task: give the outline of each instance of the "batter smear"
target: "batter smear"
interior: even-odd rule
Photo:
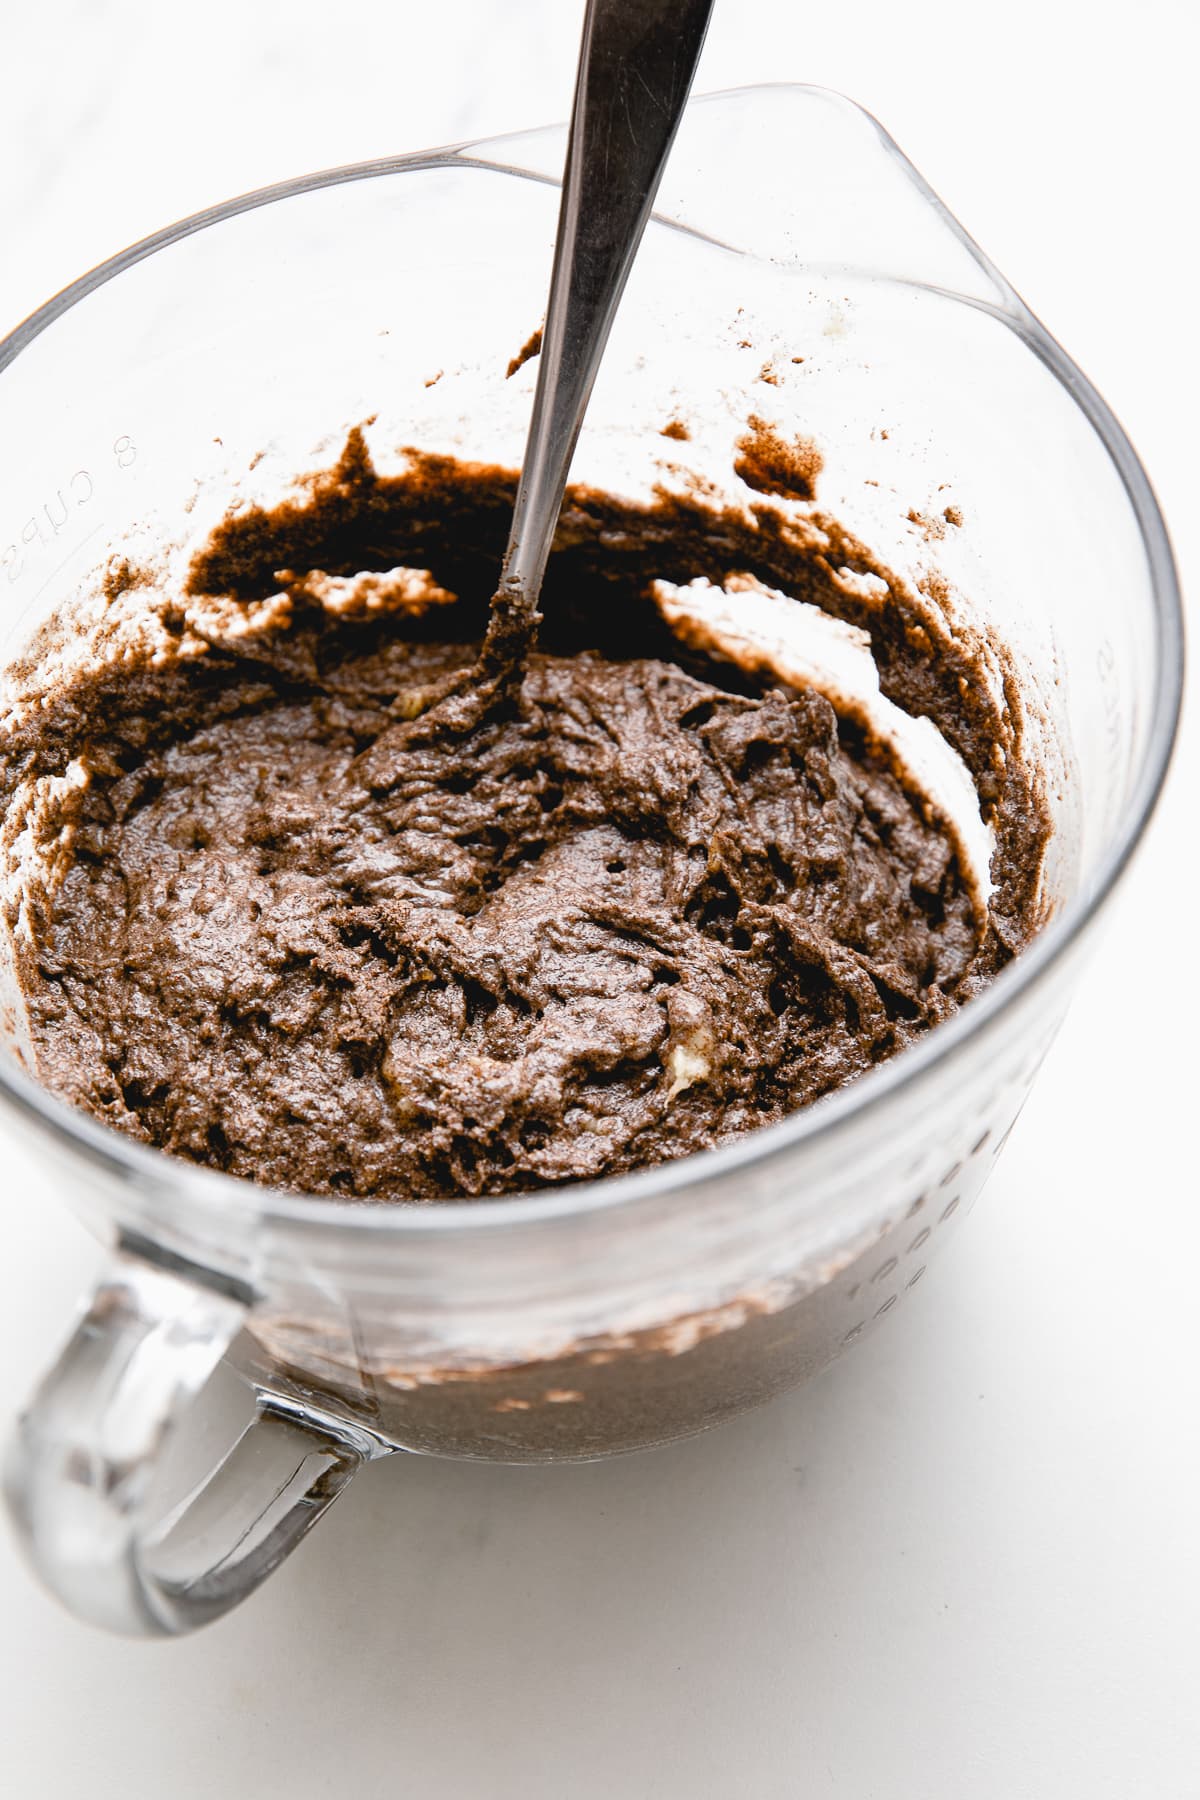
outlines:
[[[478,652],[512,498],[512,476],[414,456],[408,477],[379,478],[357,433],[338,467],[292,504],[230,518],[194,565],[187,595],[144,592],[141,649],[110,651],[7,725],[4,769],[10,812],[52,817],[61,854],[54,878],[26,883],[11,922],[26,948],[21,971],[39,1073],[58,1093],[144,1142],[237,1175],[291,1189],[372,1200],[440,1199],[505,1193],[623,1172],[702,1149],[791,1113],[865,1071],[950,1015],[1028,936],[1045,825],[1003,712],[958,679],[963,650],[894,611],[872,633],[891,690],[912,689],[976,774],[999,839],[990,912],[966,876],[954,833],[871,734],[812,689],[783,690],[675,641],[649,597],[649,583],[748,568],[851,616],[865,605],[817,551],[762,513],[747,521],[674,502],[650,509],[572,494],[544,594],[545,623],[536,650],[494,620],[485,653]],[[109,577],[114,617],[139,602],[139,572],[123,567]]]

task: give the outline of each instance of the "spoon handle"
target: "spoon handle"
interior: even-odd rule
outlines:
[[[547,314],[525,456],[501,582],[501,594],[528,616],[535,608],[578,434],[615,313],[650,212],[689,92],[714,0],[588,0],[577,74]]]

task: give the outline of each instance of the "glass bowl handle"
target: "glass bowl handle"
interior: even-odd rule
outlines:
[[[23,1548],[41,1580],[79,1618],[119,1633],[140,1637],[179,1635],[215,1619],[246,1597],[279,1565],[364,1464],[390,1449],[365,1430],[274,1395],[259,1395],[253,1419],[209,1475],[167,1516],[156,1516],[150,1491],[165,1448],[245,1320],[246,1303],[119,1251],[107,1266],[71,1338],[19,1420],[4,1465],[4,1493]]]

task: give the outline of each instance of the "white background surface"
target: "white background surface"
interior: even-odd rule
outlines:
[[[1198,762],[1195,731],[1184,737],[1168,796],[1082,992],[979,1210],[893,1324],[803,1392],[695,1443],[613,1464],[538,1472],[397,1458],[365,1475],[283,1573],[239,1613],[193,1641],[156,1647],[108,1641],[73,1624],[36,1590],[0,1535],[0,1726],[5,1792],[37,1800],[321,1796],[839,1796],[851,1800],[1191,1800],[1200,1794],[1200,1348],[1195,1007]],[[840,88],[871,108],[1116,407],[1157,483],[1187,579],[1198,580],[1195,18],[1190,0],[966,6],[942,0],[803,8],[792,0],[721,0],[698,89],[757,79],[804,79]],[[171,219],[246,188],[305,170],[564,115],[581,11],[575,0],[159,5],[150,0],[8,2],[0,26],[0,333],[85,267]],[[0,1319],[0,1419],[5,1429],[98,1259],[38,1170],[0,1136],[5,1251]]]

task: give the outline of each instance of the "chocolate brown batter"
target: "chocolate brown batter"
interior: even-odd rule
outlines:
[[[512,476],[414,456],[409,477],[379,479],[355,433],[340,464],[301,501],[228,519],[193,568],[187,595],[166,597],[147,586],[143,652],[105,653],[6,732],[5,798],[53,783],[71,854],[52,891],[26,902],[32,944],[22,974],[39,1071],[51,1087],[116,1127],[189,1159],[282,1187],[382,1201],[496,1194],[617,1173],[706,1148],[809,1103],[893,1053],[951,1013],[1032,931],[1045,819],[1020,758],[1020,718],[970,682],[970,646],[940,623],[936,607],[889,581],[888,603],[865,600],[838,571],[876,565],[825,520],[812,538],[765,505],[746,518],[676,500],[648,510],[574,492],[547,579],[540,650],[495,633],[481,662],[476,651],[512,498]],[[673,639],[646,593],[652,576],[681,581],[745,569],[870,628],[884,688],[934,719],[968,762],[998,836],[990,913],[971,890],[952,831],[869,731],[813,690],[784,691]],[[109,578],[113,607],[128,606],[146,577],[124,566]]]

